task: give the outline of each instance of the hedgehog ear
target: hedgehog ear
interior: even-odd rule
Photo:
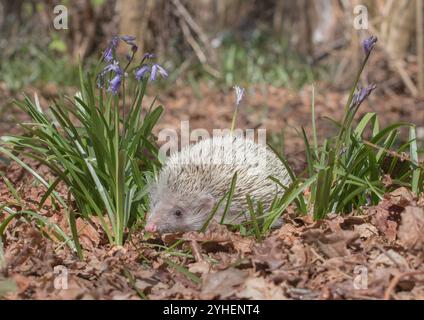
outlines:
[[[209,212],[211,211],[215,203],[213,196],[209,194],[208,194],[201,196],[201,198],[199,200],[202,210]]]

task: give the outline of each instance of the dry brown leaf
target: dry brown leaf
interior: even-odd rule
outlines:
[[[360,237],[363,238],[369,238],[373,236],[377,236],[378,234],[378,230],[376,227],[369,223],[362,223],[364,224],[354,225],[354,231],[359,234]]]
[[[310,253],[308,249],[299,241],[296,241],[292,247],[290,249],[291,254],[289,256],[289,260],[292,266],[295,267],[299,267],[304,266],[309,263],[310,257]]]
[[[285,223],[280,229],[279,227],[277,235],[286,245],[291,246],[296,239],[297,241],[298,236],[298,232],[299,233],[297,228],[291,224]]]
[[[273,270],[277,269],[286,261],[286,257],[287,253],[285,253],[283,248],[280,246],[278,241],[276,237],[271,237],[266,239],[261,243],[255,244],[253,247],[253,252],[252,261],[257,264],[268,266],[268,269]]]
[[[183,235],[183,239],[187,241],[191,241],[206,242],[204,241],[213,242],[231,242],[231,232],[225,226],[220,224],[215,221],[212,221],[204,233],[194,232],[188,232]]]
[[[398,231],[398,238],[400,243],[407,249],[411,249],[422,250],[424,247],[424,209],[416,207],[409,206],[402,215],[402,219],[401,224]]]
[[[86,249],[90,249],[94,247],[98,247],[101,238],[99,232],[89,223],[85,220],[81,219],[77,219],[76,222],[78,233],[79,239],[82,246]]]
[[[386,239],[390,241],[394,241],[396,240],[397,228],[398,225],[396,221],[390,220],[391,219],[391,215],[390,211],[385,208],[384,208],[377,206],[375,209],[375,214],[372,219],[372,224],[379,230],[381,234],[383,234]]]
[[[409,265],[406,259],[401,255],[392,249],[380,254],[373,262],[376,266],[377,265],[383,264],[390,267],[397,267],[405,270],[409,269]]]
[[[195,262],[188,265],[188,268],[190,272],[198,274],[205,274],[210,272],[211,268],[210,264],[204,260],[196,262]]]
[[[236,297],[244,299],[261,300],[285,300],[286,298],[281,287],[278,286],[262,277],[249,277],[245,282],[241,290],[236,293]]]
[[[393,204],[403,207],[409,206],[414,200],[415,198],[414,194],[411,191],[404,187],[401,187],[388,194],[387,197]]]
[[[352,231],[348,230],[343,230],[326,235],[320,230],[307,230],[303,235],[306,241],[310,243],[316,243],[320,249],[326,256],[330,258],[342,256],[346,256],[350,254],[350,252],[347,247],[349,245],[359,238],[358,234]]]
[[[244,283],[248,275],[247,272],[236,269],[231,267],[225,270],[213,273],[206,274],[202,278],[201,299],[210,299],[219,298],[224,299],[234,295],[237,290],[237,287]]]
[[[252,248],[255,242],[255,239],[251,238],[243,237],[237,234],[232,233],[230,237],[231,237],[231,241],[234,248],[238,253],[242,254],[242,256],[248,254],[252,252]]]

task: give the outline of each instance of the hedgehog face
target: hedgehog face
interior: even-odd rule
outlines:
[[[148,216],[145,230],[150,232],[169,233],[192,231],[196,231],[200,230],[208,218],[214,204],[214,200],[212,196],[208,194],[203,194],[195,198],[192,196],[184,196],[172,194],[162,194],[160,198],[153,203],[151,212]]]

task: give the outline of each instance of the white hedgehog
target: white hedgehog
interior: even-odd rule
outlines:
[[[261,201],[265,209],[269,207],[277,194],[283,194],[283,188],[271,180],[269,176],[275,177],[284,185],[289,185],[290,179],[287,170],[272,150],[265,146],[243,138],[232,135],[227,135],[222,137],[215,137],[184,148],[178,153],[171,155],[162,169],[156,182],[150,191],[151,211],[147,219],[145,230],[151,232],[167,233],[200,230],[209,217],[214,206],[229,190],[233,176],[237,172],[236,186],[230,207],[225,218],[225,222],[233,221],[237,216],[242,217],[237,220],[238,224],[247,218],[239,213],[248,212],[246,195],[250,195],[253,201]],[[214,219],[220,221],[225,207],[225,202],[216,213]]]

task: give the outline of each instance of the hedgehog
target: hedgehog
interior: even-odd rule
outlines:
[[[210,217],[214,207],[229,191],[234,176],[237,172],[235,188],[230,207],[226,213],[224,223],[241,223],[249,218],[248,211],[247,194],[256,203],[260,201],[264,209],[269,208],[276,196],[285,193],[282,186],[286,186],[291,182],[290,177],[284,165],[271,149],[265,145],[256,143],[251,139],[246,139],[242,136],[230,135],[225,135],[202,140],[194,145],[185,146],[180,152],[173,153],[167,160],[150,190],[150,197],[151,211],[148,215],[145,230],[149,232],[170,233],[193,231],[199,231]],[[220,221],[224,212],[225,202],[214,214],[213,219]],[[281,185],[269,178],[271,176],[279,180]]]

